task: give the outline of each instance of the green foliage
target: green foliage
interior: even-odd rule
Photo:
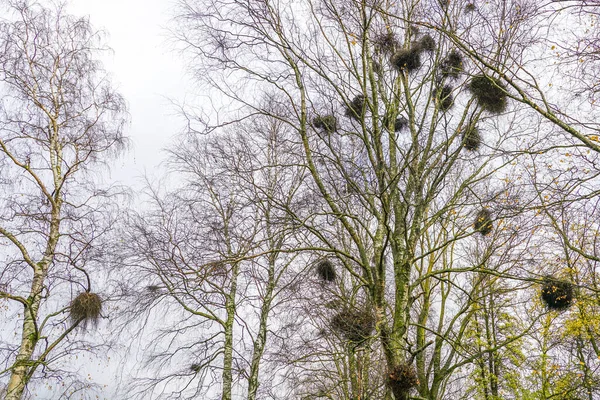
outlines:
[[[595,336],[600,336],[600,307],[598,307],[597,299],[592,297],[578,296],[577,301],[577,312],[569,314],[563,325],[562,336],[564,339],[575,338],[579,338],[583,340],[590,340],[595,338]]]

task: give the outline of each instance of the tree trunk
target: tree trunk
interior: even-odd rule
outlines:
[[[223,381],[223,389],[221,399],[224,400],[231,400],[232,396],[232,384],[233,344],[233,333],[235,318],[236,307],[235,303],[237,290],[237,280],[239,269],[238,262],[233,265],[232,275],[231,277],[232,281],[230,291],[227,297],[225,306],[227,314],[227,317],[225,327],[225,335],[224,352],[222,377]]]
[[[30,292],[29,304],[24,310],[24,317],[21,342],[18,354],[15,361],[8,386],[6,400],[21,400],[30,375],[30,370],[34,368],[30,361],[38,341],[39,336],[36,321],[41,298],[41,293],[45,276],[45,269],[40,268],[35,273]]]
[[[11,375],[7,389],[7,395],[4,400],[18,400],[22,399],[25,388],[30,378],[37,366],[36,362],[32,362],[32,357],[40,336],[37,323],[38,313],[45,279],[47,275],[49,267],[53,260],[59,237],[61,200],[57,195],[55,204],[52,210],[49,236],[45,251],[42,259],[36,266],[28,300],[28,305],[24,311],[24,315],[21,344],[20,343],[19,351],[12,369]]]
[[[270,257],[269,264],[269,269],[268,284],[261,309],[259,331],[256,339],[254,343],[253,354],[251,364],[248,386],[248,400],[256,400],[257,393],[259,385],[259,369],[267,339],[267,327],[268,317],[271,310],[271,304],[275,287],[275,257]]]

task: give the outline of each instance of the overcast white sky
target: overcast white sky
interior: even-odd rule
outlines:
[[[126,132],[132,143],[131,150],[110,169],[110,180],[118,180],[129,185],[136,185],[140,183],[138,178],[146,172],[151,176],[156,175],[157,166],[164,158],[164,154],[161,150],[172,143],[173,137],[181,131],[184,125],[182,119],[176,116],[176,112],[169,99],[181,102],[185,99],[191,83],[186,79],[182,58],[169,49],[169,39],[166,29],[173,15],[174,0],[69,0],[68,7],[70,13],[77,16],[89,16],[94,28],[106,30],[108,45],[115,51],[103,59],[106,68],[112,75],[114,84],[128,102],[131,120]]]

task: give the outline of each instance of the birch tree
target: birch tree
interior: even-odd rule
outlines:
[[[111,192],[98,187],[91,172],[124,147],[123,129],[126,118],[124,100],[111,86],[96,57],[104,48],[99,34],[91,28],[88,20],[67,15],[61,6],[50,9],[36,3],[14,2],[5,7],[7,18],[0,23],[0,151],[1,186],[0,245],[5,256],[0,267],[0,298],[9,302],[7,313],[2,318],[7,327],[12,325],[11,318],[21,326],[14,327],[19,336],[11,339],[2,349],[4,364],[0,377],[8,377],[6,400],[22,399],[33,379],[59,375],[54,369],[59,360],[77,349],[75,329],[100,318],[101,296],[96,295],[93,277],[94,260],[98,258],[98,244],[114,221],[113,210],[106,200]],[[76,312],[76,307],[86,295],[95,309],[89,314]],[[65,379],[69,374],[68,368],[62,375]]]
[[[131,214],[123,232],[122,254],[128,271],[134,271],[135,280],[128,279],[133,307],[127,323],[145,345],[145,370],[133,373],[131,396],[159,398],[215,398],[226,400],[237,398],[260,399],[270,390],[269,380],[263,379],[264,357],[276,327],[272,326],[273,315],[287,300],[285,288],[295,277],[286,270],[298,255],[291,251],[294,228],[288,225],[289,219],[282,211],[294,198],[291,194],[302,179],[295,168],[282,168],[292,163],[286,141],[286,134],[278,120],[250,119],[214,137],[202,137],[192,132],[182,136],[182,142],[170,150],[169,175],[181,182],[168,191],[151,190],[147,211]]]

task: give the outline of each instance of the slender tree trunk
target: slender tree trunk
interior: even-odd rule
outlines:
[[[419,314],[418,321],[419,325],[416,329],[416,348],[420,349],[425,346],[426,338],[426,333],[425,328],[430,311],[431,306],[430,299],[430,282],[427,278],[420,287],[423,291],[423,302],[421,310]],[[424,396],[428,395],[429,390],[427,381],[426,351],[422,351],[416,355],[416,369],[420,383],[420,394]]]
[[[259,331],[256,339],[254,343],[253,354],[251,363],[248,387],[248,400],[256,400],[257,393],[259,385],[259,369],[267,339],[267,329],[268,317],[271,310],[271,304],[275,287],[275,257],[270,257],[269,264],[268,283],[261,308]]]
[[[28,304],[25,308],[22,332],[22,337],[18,353],[12,369],[5,400],[18,400],[22,399],[25,388],[33,372],[37,366],[32,360],[32,356],[34,352],[40,336],[37,323],[38,313],[45,279],[47,275],[49,266],[53,260],[59,237],[61,199],[57,197],[55,205],[52,211],[50,229],[47,245],[42,260],[36,265],[29,296],[27,300]]]
[[[233,332],[235,319],[236,307],[235,303],[237,291],[237,279],[239,271],[239,267],[238,263],[233,264],[232,277],[232,281],[230,290],[226,300],[225,309],[226,307],[227,317],[225,327],[225,340],[224,347],[223,370],[222,377],[223,383],[222,400],[231,400],[232,396],[232,382],[233,376],[232,372],[233,356]]]

